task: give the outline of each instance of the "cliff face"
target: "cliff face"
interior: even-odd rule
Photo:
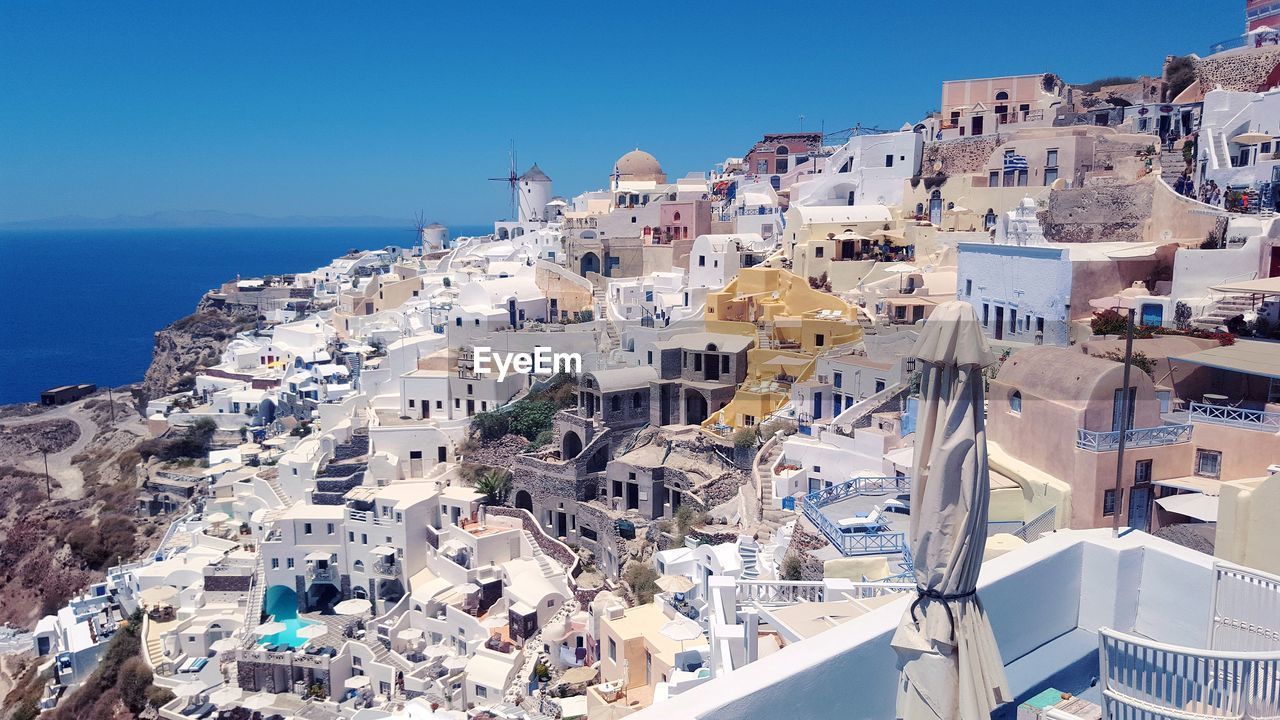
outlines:
[[[151,399],[181,390],[191,389],[196,369],[217,363],[223,351],[236,333],[253,327],[255,320],[253,312],[240,309],[228,309],[216,307],[204,298],[193,314],[178,320],[156,333],[152,361],[145,374],[139,397],[140,408]]]

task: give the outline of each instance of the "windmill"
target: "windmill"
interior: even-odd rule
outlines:
[[[425,232],[427,225],[423,211],[419,210],[415,214],[414,218],[415,222],[414,227],[408,230],[415,233],[418,243],[422,243],[425,238]]]
[[[510,145],[509,154],[509,171],[507,177],[498,177],[488,178],[492,181],[504,182],[508,184],[510,192],[511,221],[518,219],[517,208],[518,187],[519,177],[517,174],[516,155],[514,140],[512,140]]]

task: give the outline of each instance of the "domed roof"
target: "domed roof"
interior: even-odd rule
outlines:
[[[635,149],[619,158],[615,165],[615,174],[619,180],[635,180],[661,182],[666,182],[666,177],[657,159],[650,154],[639,149]]]

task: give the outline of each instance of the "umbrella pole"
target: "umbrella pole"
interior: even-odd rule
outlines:
[[[1113,537],[1119,537],[1120,517],[1123,504],[1122,499],[1123,460],[1126,447],[1127,433],[1129,429],[1130,397],[1129,389],[1132,361],[1135,308],[1130,307],[1127,311],[1125,350],[1123,368],[1123,382],[1121,391],[1120,430],[1118,441],[1112,520]]]

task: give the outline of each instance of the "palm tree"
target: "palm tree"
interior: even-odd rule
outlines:
[[[511,486],[512,479],[510,473],[499,469],[489,469],[482,474],[475,480],[475,489],[486,495],[491,503],[500,503],[504,502]]]

